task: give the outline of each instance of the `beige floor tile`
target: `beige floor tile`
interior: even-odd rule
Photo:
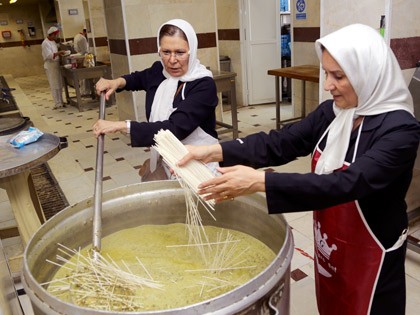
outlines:
[[[6,190],[2,189],[0,189],[0,202],[7,201],[8,201],[8,198]]]
[[[315,273],[314,275],[315,270],[314,263],[312,262],[301,267],[300,270],[306,274],[314,281],[315,277]],[[314,284],[315,286],[315,283]]]
[[[406,277],[407,297],[406,313],[407,315],[411,315],[418,314],[420,309],[420,283],[418,273],[416,278],[409,276]]]
[[[20,237],[10,237],[12,238],[2,239],[2,241],[1,239],[4,250],[6,257],[10,258],[18,256],[22,254],[24,250],[24,246],[23,245]]]
[[[418,220],[410,226],[409,234],[420,240],[420,220]]]
[[[138,174],[138,171],[133,169],[133,170],[123,173],[115,174],[111,176],[113,180],[119,187],[122,186],[133,184],[137,184],[137,183],[141,182],[141,178]]]
[[[139,173],[126,161],[125,160],[121,161],[115,162],[104,167],[103,170],[104,177],[107,176],[111,176],[114,180],[114,176],[117,175],[124,173],[124,174],[135,173]]]
[[[313,240],[313,226],[312,213],[308,212],[307,211],[307,215],[304,216],[296,219],[291,222],[290,223],[294,230],[298,231],[304,235],[304,236],[310,240]]]
[[[71,158],[67,155],[66,155],[65,151],[61,151],[60,153],[48,161],[48,164],[56,179],[59,181],[71,178],[75,178],[83,174],[84,172],[79,163],[77,163],[75,159]]]
[[[313,245],[313,240],[303,233],[302,232],[302,231],[296,228],[293,228],[292,230],[295,247],[303,249]]]
[[[410,250],[407,251],[405,266],[406,270],[406,274],[414,279],[418,280],[420,285],[420,254]],[[419,297],[420,295],[420,290],[419,292]]]
[[[295,250],[293,256],[293,258],[291,264],[291,269],[294,270],[298,269],[302,270],[305,266],[309,265],[313,265],[313,260],[303,255],[301,251]],[[304,249],[307,250],[311,248],[312,247],[308,247]]]
[[[85,174],[80,175],[80,176],[60,181],[60,186],[70,205],[85,199],[89,198],[93,195],[94,189],[93,182]]]
[[[316,305],[315,290],[314,279],[307,277],[292,284],[291,287],[291,308],[290,315],[314,315],[318,314]]]
[[[293,212],[289,213],[285,213],[283,214],[287,220],[287,221],[290,225],[294,220],[304,217],[309,213],[307,212]]]
[[[15,220],[14,219],[14,215],[11,209],[10,203],[7,199],[6,201],[0,202],[0,227],[5,228],[12,226],[16,226]]]

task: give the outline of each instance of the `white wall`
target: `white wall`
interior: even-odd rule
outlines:
[[[83,2],[82,0],[59,0],[58,2],[59,12],[56,13],[59,14],[62,28],[62,34],[59,36],[62,38],[71,39],[72,40],[76,34],[78,34],[85,26],[85,18]],[[77,15],[70,15],[68,10],[77,10]]]
[[[355,23],[360,23],[368,25],[379,30],[381,15],[385,15],[387,0],[352,1],[323,0],[321,2],[320,13],[320,24],[321,37],[326,35],[347,25]],[[329,92],[325,92],[323,89],[324,75],[323,71],[320,71],[320,102],[331,97]]]
[[[385,38],[389,41],[398,38],[411,38],[420,36],[420,25],[419,20],[420,4],[420,0],[382,0],[358,1],[349,1],[323,0],[321,3],[321,37],[344,26],[355,23],[363,23],[375,28],[379,29],[381,15],[386,15],[386,25]],[[402,70],[408,85],[415,68]],[[320,100],[328,98],[329,93],[325,93],[320,84]],[[323,73],[321,70],[320,79],[320,83],[323,79]]]

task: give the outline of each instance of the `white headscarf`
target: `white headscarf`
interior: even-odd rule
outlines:
[[[173,101],[178,85],[178,81],[187,82],[193,81],[207,76],[212,77],[212,72],[206,69],[204,65],[203,66],[197,58],[198,41],[196,34],[191,24],[181,19],[173,19],[161,25],[158,31],[157,42],[158,52],[160,48],[159,36],[161,28],[165,25],[174,25],[181,29],[185,34],[187,38],[189,46],[189,54],[188,71],[182,77],[171,77],[167,71],[163,68],[163,73],[166,78],[159,86],[157,90],[152,104],[150,120],[151,122],[160,121],[168,119],[173,110]],[[164,65],[162,60],[161,59],[162,65]]]
[[[359,116],[369,116],[397,110],[405,110],[413,114],[413,101],[403,77],[400,67],[393,53],[376,29],[361,24],[353,24],[336,31],[317,40],[315,46],[318,57],[322,62],[322,53],[321,44],[340,66],[348,78],[358,98],[358,104],[356,108],[343,109],[339,108],[334,104],[335,119],[330,123],[326,146],[317,164],[315,174],[328,174],[342,167],[348,147],[354,119]]]

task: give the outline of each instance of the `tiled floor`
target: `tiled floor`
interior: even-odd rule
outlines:
[[[62,150],[48,162],[50,167],[70,205],[93,195],[95,178],[96,139],[92,136],[91,127],[98,116],[98,110],[91,110],[80,112],[74,107],[69,107],[59,110],[52,110],[52,101],[45,76],[37,76],[14,79],[6,76],[10,87],[15,87],[14,95],[23,114],[30,117],[36,127],[45,132],[68,137],[68,147]],[[310,315],[317,314],[315,302],[313,253],[312,216],[310,212],[284,215],[293,230],[295,248],[291,266],[292,273],[291,296],[291,315]],[[121,134],[114,134],[105,138],[104,177],[103,189],[107,190],[139,181],[138,169],[148,154],[144,148],[130,148],[129,138]],[[273,105],[261,105],[241,108],[238,113],[240,136],[260,131],[267,131],[275,127],[275,109]],[[420,254],[408,250],[406,262],[407,298],[407,315],[417,314],[420,307]],[[10,212],[10,205],[4,191],[0,190],[0,227],[13,226],[14,219]],[[276,167],[276,171],[309,172],[309,158],[301,158],[286,166]],[[23,250],[19,237],[2,241],[8,255],[17,254]],[[106,119],[118,120],[116,106],[106,108]],[[19,295],[27,315],[32,313],[28,300],[24,294]],[[291,116],[292,108],[289,104],[282,107],[282,117],[287,118]],[[420,223],[411,229],[411,234],[420,240]],[[224,119],[228,122],[230,116],[229,112],[224,112]],[[224,134],[222,140],[228,139],[229,134]]]

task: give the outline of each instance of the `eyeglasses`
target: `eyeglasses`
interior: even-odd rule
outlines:
[[[177,51],[173,52],[169,50],[161,50],[159,51],[159,55],[162,59],[169,60],[172,56],[176,59],[181,61],[186,60],[189,56],[190,52],[181,51]]]

